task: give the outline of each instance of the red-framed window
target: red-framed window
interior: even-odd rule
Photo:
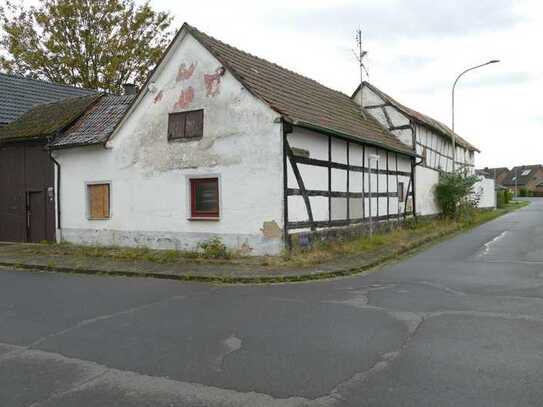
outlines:
[[[194,178],[190,180],[191,202],[191,218],[218,218],[220,209],[219,204],[219,185],[218,178]]]

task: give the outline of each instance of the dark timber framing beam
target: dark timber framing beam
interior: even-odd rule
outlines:
[[[293,159],[296,163],[301,164],[318,166],[325,167],[331,167],[331,168],[347,170],[354,172],[361,172],[368,173],[369,169],[365,167],[344,164],[335,162],[331,162],[323,160],[316,159],[299,156],[294,156]],[[372,169],[372,174],[386,174],[386,170],[382,170]],[[410,173],[405,171],[397,171],[397,174],[401,176],[410,176]],[[396,175],[396,171],[390,173],[390,175]]]
[[[375,190],[372,194],[372,201],[376,206],[376,212],[372,219],[379,222],[383,221],[398,220],[406,216],[406,205],[402,215],[399,198],[399,187],[400,177],[408,177],[408,186],[405,192],[405,205],[409,197],[414,197],[414,156],[374,145],[343,138],[330,133],[322,133],[328,145],[327,157],[323,159],[312,158],[306,154],[300,154],[295,144],[292,148],[290,144],[294,139],[289,137],[295,126],[283,120],[283,146],[284,196],[284,238],[286,246],[290,251],[292,244],[292,236],[293,230],[302,229],[309,229],[313,232],[320,228],[326,228],[365,224],[370,219],[366,211],[366,191],[367,177],[375,176]],[[300,165],[326,168],[327,181],[323,182],[322,189],[307,189],[302,174],[303,170]],[[290,196],[299,196],[303,198],[307,216],[306,220],[290,221],[288,208]],[[322,197],[327,200],[328,214],[324,219],[315,220],[311,202],[311,197]],[[346,191],[334,191],[333,178],[333,173],[334,169],[345,171],[345,183]],[[345,213],[341,215],[342,219],[334,219],[333,207],[334,199],[345,199]],[[411,158],[411,171],[399,171],[399,155]],[[361,182],[362,192],[352,192],[353,173],[359,173],[363,176]],[[369,169],[366,162],[368,153],[374,152],[381,157],[376,164],[376,168]],[[333,162],[334,146],[340,146],[340,151],[345,148],[345,162]],[[352,201],[361,199],[362,211],[361,217],[353,217]],[[398,204],[396,213],[391,213],[391,199],[397,200]],[[289,187],[289,176],[295,178],[297,187]],[[361,163],[359,162],[360,150],[352,150],[353,144],[361,147]],[[390,184],[391,177],[395,177],[396,187],[392,188]],[[334,138],[343,141],[345,145],[334,143]],[[336,185],[335,189],[342,189],[343,185]],[[386,189],[381,184],[386,180]],[[386,198],[386,205],[380,200]],[[386,214],[382,214],[386,207]],[[381,160],[386,160],[384,165]],[[385,175],[382,180],[380,175]],[[392,156],[395,162],[391,162]]]
[[[360,224],[367,224],[369,221],[367,217],[365,218],[360,218],[340,220],[334,220],[330,222],[326,221],[316,221],[312,223],[318,228],[339,227]],[[291,229],[302,229],[310,227],[310,222],[306,221],[299,221],[297,222],[290,222],[288,226],[290,230]],[[384,215],[377,217],[373,217],[373,221],[386,221],[388,216]],[[395,218],[398,216],[394,214],[389,216],[391,218]]]
[[[346,218],[350,220],[350,194],[349,196],[350,190],[350,174],[349,169],[350,161],[349,156],[350,144],[348,140],[346,143],[346,159],[347,163],[346,178],[346,188],[347,192],[346,203]]]
[[[305,192],[308,196],[320,196],[324,197],[345,198],[349,197],[352,198],[361,198],[365,195],[361,192],[343,192],[337,191],[315,190],[310,190],[306,189]],[[386,197],[394,198],[398,196],[398,192],[384,192],[374,193],[372,192],[372,197],[388,198]],[[303,192],[297,188],[287,188],[287,196],[303,196]]]
[[[392,126],[388,129],[391,131],[402,130],[408,130],[412,129],[411,125],[402,125],[398,126]]]
[[[383,104],[377,104],[364,106],[364,109],[378,109],[378,108],[382,109],[388,106],[392,106],[391,105],[386,103],[381,103]]]
[[[327,167],[328,179],[328,217],[329,221],[332,221],[332,197],[331,193],[332,189],[332,165],[331,167],[332,159],[332,136],[328,134],[328,163]]]
[[[303,179],[301,175],[296,161],[294,158],[295,157],[291,149],[287,139],[285,136],[285,143],[287,155],[292,169],[305,204],[311,229],[313,232],[316,228],[313,217],[310,199],[306,192],[305,185]]]
[[[289,231],[289,220],[288,205],[289,207],[288,198],[288,173],[287,158],[288,154],[287,150],[288,142],[287,138],[288,134],[292,132],[292,126],[283,120],[282,125],[282,129],[283,135],[282,139],[283,145],[283,238],[284,244],[287,250],[290,250],[292,246]]]

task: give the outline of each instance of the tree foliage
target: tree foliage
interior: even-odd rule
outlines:
[[[171,38],[170,26],[172,18],[169,13],[156,11],[147,2],[138,7],[133,0],[41,0],[39,6],[26,7],[8,0],[7,4],[0,8],[0,46],[8,55],[0,55],[0,69],[8,72],[88,88],[119,93],[124,82],[142,85],[149,72],[159,59]]]
[[[458,218],[465,214],[470,209],[474,208],[477,204],[478,197],[474,196],[473,191],[473,187],[478,180],[478,177],[474,175],[468,175],[461,171],[453,173],[441,173],[438,185],[436,187],[435,194],[437,202],[441,209],[444,216],[451,218]]]

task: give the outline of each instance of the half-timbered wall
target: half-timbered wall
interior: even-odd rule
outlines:
[[[415,146],[417,154],[424,156],[424,161],[421,165],[435,170],[452,171],[452,141],[447,137],[429,127],[412,120],[408,116],[385,100],[371,89],[364,86],[363,93],[363,102],[366,110],[371,114],[384,126],[397,136],[400,141],[411,147]],[[474,173],[474,153],[457,144],[456,159],[457,168],[466,168],[470,174]],[[354,98],[359,101],[360,99],[360,92]]]
[[[395,221],[407,211],[408,216],[412,209],[411,158],[398,153],[296,127],[286,136],[287,170],[287,226],[289,233],[318,230],[333,227],[342,227],[368,222],[370,214],[377,221]],[[379,156],[377,164],[373,160],[371,175],[369,171],[369,156],[375,154]],[[399,200],[398,186],[401,182],[407,202]],[[372,194],[371,203],[369,196],[371,187]]]
[[[416,152],[424,158],[423,165],[427,167],[448,172],[452,171],[452,150],[453,152],[452,142],[447,138],[423,125],[415,124],[416,144]],[[468,173],[474,174],[474,152],[457,145],[456,158],[456,168],[466,168]]]
[[[439,171],[452,171],[452,141],[441,133],[413,118],[394,106],[387,100],[367,86],[363,86],[362,93],[358,91],[352,98],[358,103],[362,100],[366,111],[373,116],[402,142],[411,147],[423,158],[415,168],[415,184],[416,212],[421,215],[433,215],[439,213],[439,207],[435,201],[434,192],[435,185],[439,182]],[[456,160],[456,168],[466,168],[469,174],[474,174],[474,152],[457,145]]]

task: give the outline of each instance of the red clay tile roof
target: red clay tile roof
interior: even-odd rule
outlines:
[[[184,24],[181,32],[185,28],[206,48],[251,92],[293,124],[331,132],[410,155],[416,155],[412,149],[401,142],[370,115],[366,113],[366,118],[362,117],[359,106],[347,95],[327,87],[315,81],[233,47],[201,32],[188,24]]]
[[[502,182],[502,185],[507,186],[523,186],[529,183],[534,177],[538,178],[537,176],[538,170],[543,170],[543,166],[539,164],[534,165],[530,165],[520,166],[513,167]]]
[[[406,106],[397,101],[393,98],[373,85],[367,82],[363,82],[367,87],[376,93],[387,102],[395,107],[402,112],[416,121],[437,131],[450,139],[451,139],[454,133],[448,126],[428,116]],[[479,149],[468,142],[457,134],[456,135],[456,143],[461,146],[471,151],[481,152]],[[360,87],[355,92],[356,95]]]
[[[123,117],[136,95],[126,95],[116,96],[104,95],[91,107],[71,126],[61,135],[50,143],[50,148],[62,148],[104,143]]]

